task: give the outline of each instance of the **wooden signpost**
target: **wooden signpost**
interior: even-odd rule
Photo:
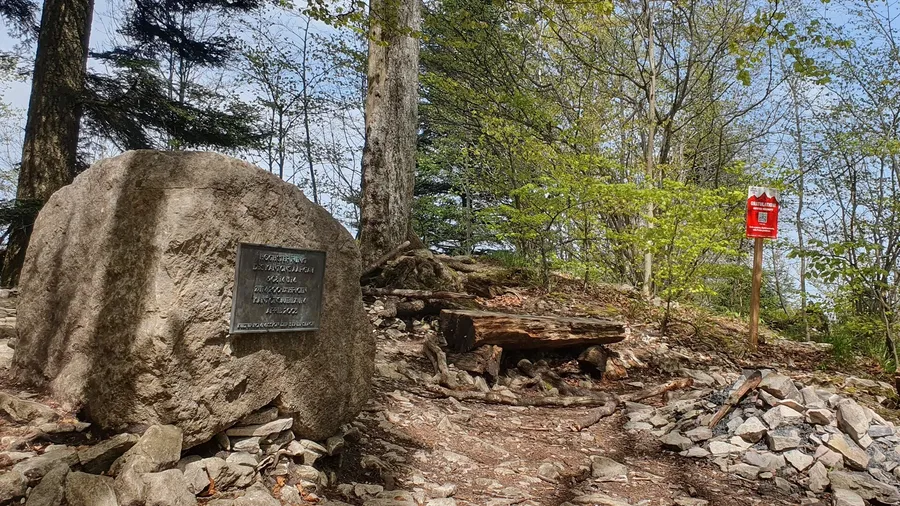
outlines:
[[[763,240],[767,238],[772,239],[777,238],[780,197],[779,191],[775,189],[755,186],[748,189],[746,228],[746,237],[754,239],[754,250],[752,280],[752,288],[750,314],[750,324],[749,347],[751,351],[756,351],[758,344],[758,332],[760,297],[762,277]]]

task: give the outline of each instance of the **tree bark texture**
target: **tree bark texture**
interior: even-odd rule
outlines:
[[[615,343],[623,340],[626,336],[624,324],[614,320],[595,318],[586,318],[531,316],[468,310],[446,310],[441,312],[441,329],[450,349],[456,352],[466,352],[483,345],[496,345],[508,350],[519,349],[547,349]]]
[[[55,191],[71,182],[75,171],[88,48],[94,0],[44,0],[23,149],[16,200],[45,202]],[[16,285],[31,232],[31,224],[12,230],[3,267],[2,279],[4,286]]]
[[[370,18],[368,58],[368,83],[365,110],[366,135],[362,164],[362,189],[360,235],[360,246],[364,265],[369,265],[410,237],[416,152],[417,122],[419,41],[415,34],[421,29],[420,0],[371,0],[370,5]]]

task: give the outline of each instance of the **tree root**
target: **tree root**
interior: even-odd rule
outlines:
[[[678,378],[667,383],[626,395],[622,396],[622,400],[633,402],[636,402],[653,397],[659,396],[669,391],[687,388],[693,385],[693,379],[689,378]]]
[[[436,385],[423,385],[426,390],[432,393],[462,401],[479,402],[489,404],[529,407],[585,407],[606,406],[609,402],[614,402],[609,394],[602,394],[595,397],[569,397],[547,396],[521,397],[508,397],[495,392],[462,391],[450,389]]]
[[[611,400],[604,404],[603,406],[592,411],[583,417],[575,421],[572,426],[572,431],[579,432],[597,423],[604,418],[605,418],[614,414],[618,406],[618,402],[615,400]]]
[[[440,348],[434,339],[428,337],[423,344],[423,350],[431,362],[436,372],[439,376],[439,384],[445,387],[453,389],[458,388],[458,381],[450,374],[445,353]]]

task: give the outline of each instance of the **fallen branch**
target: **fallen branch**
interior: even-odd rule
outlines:
[[[361,279],[367,277],[378,269],[384,264],[404,252],[412,244],[407,240],[402,243],[398,246],[384,255],[364,269],[360,277]]]
[[[645,399],[661,395],[669,391],[677,390],[687,388],[693,385],[693,379],[689,378],[679,378],[658,386],[642,390],[628,395],[622,396],[622,399],[631,402],[638,402]]]
[[[592,411],[572,424],[572,431],[579,432],[597,423],[602,419],[612,415],[616,410],[618,406],[618,402],[615,400],[610,400],[603,406]]]
[[[569,385],[555,372],[551,370],[545,365],[538,365],[532,364],[528,359],[522,359],[517,364],[517,368],[529,377],[536,380],[541,383],[545,383],[558,390],[561,395],[568,396],[589,396],[590,392],[583,388],[573,387]]]
[[[439,375],[439,383],[449,388],[456,388],[458,384],[455,377],[451,376],[447,363],[446,355],[432,338],[424,340],[423,349],[426,355],[432,363],[436,373]]]
[[[477,296],[465,293],[441,291],[432,291],[405,289],[377,288],[373,287],[363,287],[362,290],[363,295],[370,296],[393,296],[417,299],[473,299]]]
[[[730,410],[735,406],[752,390],[758,387],[762,379],[761,372],[757,370],[733,393],[729,397],[724,404],[711,420],[708,426],[712,430]]]
[[[495,392],[461,391],[453,390],[436,385],[424,385],[425,389],[432,393],[462,401],[477,402],[493,404],[528,407],[586,407],[605,406],[611,399],[605,395],[599,395],[595,397],[566,397],[548,396],[526,397],[508,397]]]

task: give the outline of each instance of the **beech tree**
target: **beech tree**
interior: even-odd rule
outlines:
[[[372,262],[408,238],[414,238],[411,225],[416,156],[419,42],[416,33],[421,29],[421,9],[419,0],[371,0],[368,57],[368,83],[365,113],[366,136],[362,164],[363,169],[360,229],[360,247],[364,264]]]

